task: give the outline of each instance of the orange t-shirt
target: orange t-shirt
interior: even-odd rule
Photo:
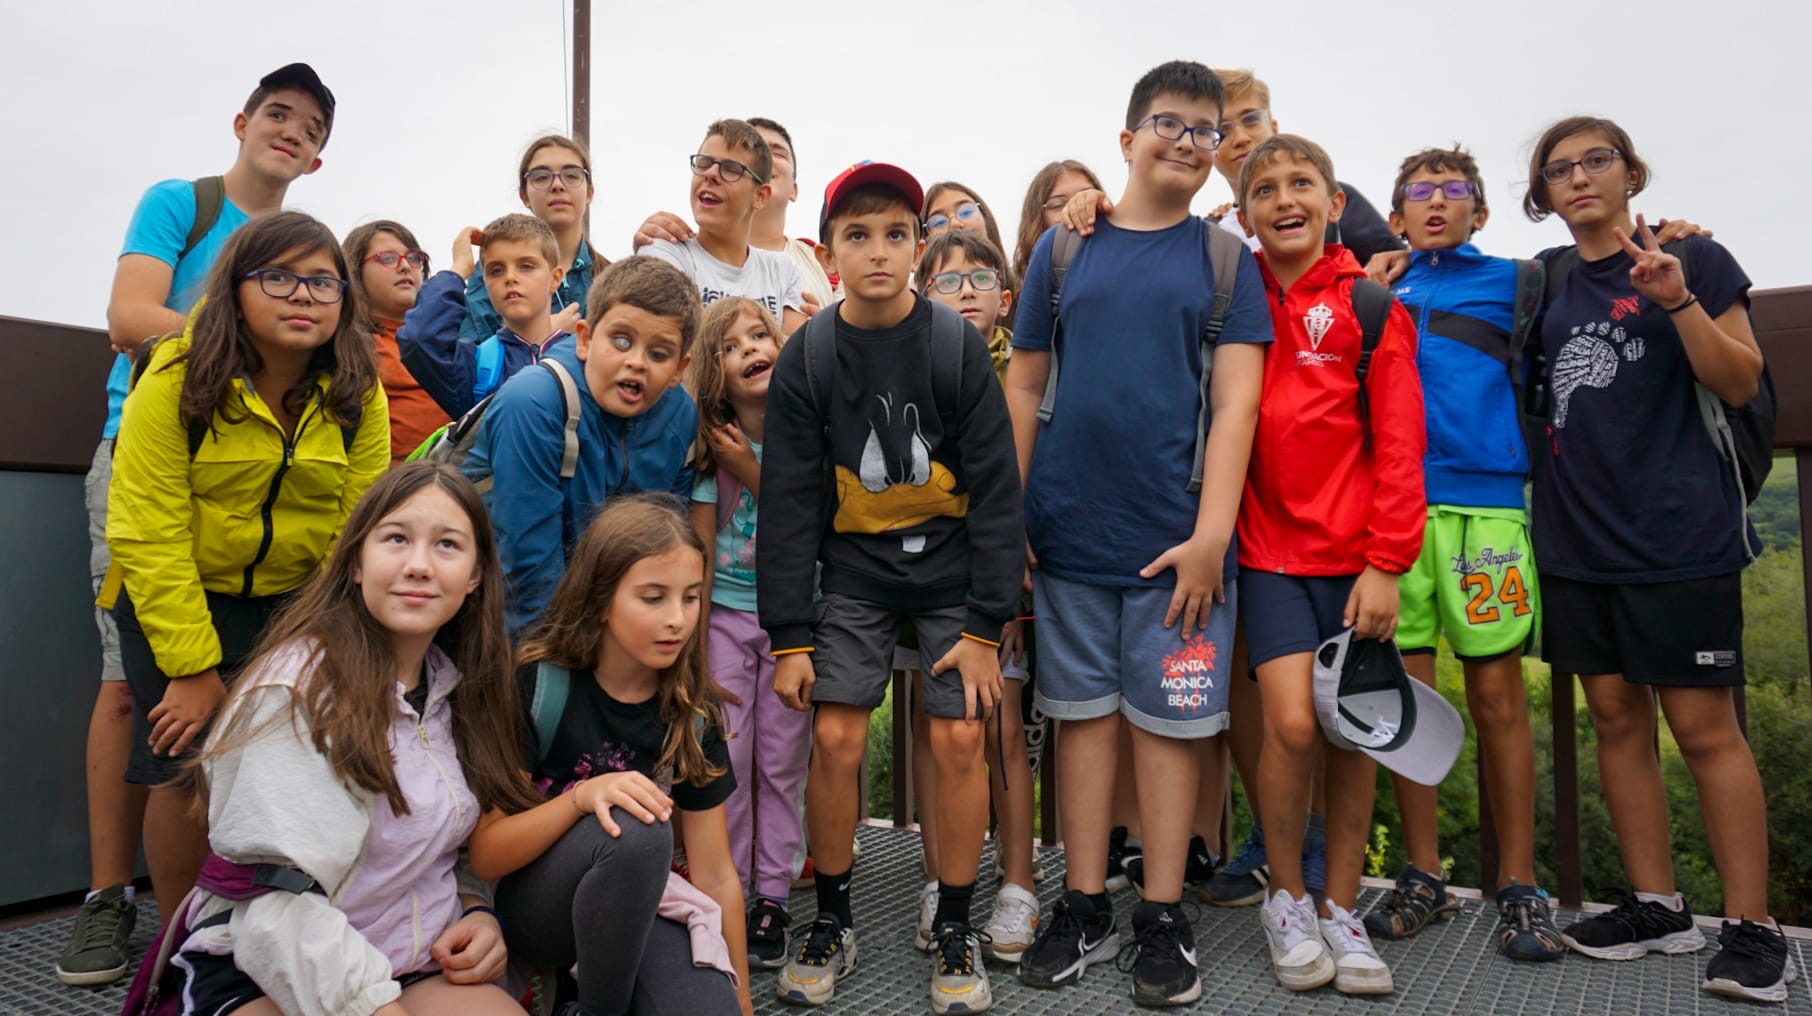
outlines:
[[[374,318],[373,331],[380,379],[389,402],[392,465],[398,464],[436,430],[449,423],[450,419],[414,378],[401,361],[396,335],[400,323]]]

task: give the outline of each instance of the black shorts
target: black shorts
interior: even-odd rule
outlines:
[[[1628,681],[1650,685],[1697,687],[1739,686],[1745,682],[1742,655],[1743,619],[1741,573],[1674,582],[1620,585],[1571,580],[1548,574],[1542,575],[1543,657],[1557,671],[1582,675],[1620,674]]]
[[[156,786],[176,777],[182,758],[154,754],[148,743],[152,729],[148,713],[159,705],[171,680],[158,666],[126,590],[121,590],[113,613],[119,629],[122,662],[133,700],[133,733],[125,779],[130,783]],[[217,668],[228,686],[246,662],[271,616],[288,600],[288,594],[248,599],[210,592],[205,595],[214,628],[222,648],[222,658]],[[198,738],[189,751],[200,743]]]
[[[883,703],[890,683],[895,649],[905,628],[914,632],[924,682],[924,709],[928,716],[960,719],[965,715],[962,676],[955,668],[935,675],[931,669],[956,643],[967,621],[967,607],[960,606],[905,612],[838,593],[825,593],[818,602],[813,633],[813,663],[816,681],[811,691],[814,703],[838,703],[871,710]]]

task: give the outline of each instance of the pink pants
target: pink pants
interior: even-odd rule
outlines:
[[[774,667],[769,639],[758,623],[756,614],[712,605],[709,628],[709,660],[714,679],[724,688],[742,699],[741,705],[724,702],[725,725],[733,736],[726,742],[738,786],[725,805],[731,853],[748,892],[785,902],[803,859],[803,796],[811,742],[810,713],[791,710],[773,693]]]

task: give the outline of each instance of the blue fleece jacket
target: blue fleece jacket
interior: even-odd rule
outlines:
[[[541,617],[580,534],[612,496],[645,491],[668,491],[686,499],[694,481],[686,459],[697,432],[697,412],[691,397],[678,385],[663,393],[646,412],[626,419],[604,412],[587,388],[571,337],[552,346],[544,356],[563,365],[577,381],[581,411],[577,468],[571,481],[561,481],[559,470],[564,444],[565,411],[558,382],[551,372],[540,368],[521,371],[502,386],[484,416],[461,470],[474,481],[490,476],[494,484],[485,496],[511,595],[507,615],[512,635],[519,635]]]
[[[1417,358],[1427,416],[1426,497],[1431,505],[1522,509],[1529,461],[1509,373],[1510,339],[1516,293],[1516,264],[1513,260],[1485,255],[1469,243],[1452,249],[1413,252],[1410,267],[1395,285],[1395,295],[1413,316],[1420,336]]]
[[[452,271],[440,271],[427,280],[396,334],[402,364],[448,416],[458,420],[490,391],[476,392],[478,346],[485,340],[468,338],[462,330],[468,314],[467,282]],[[538,359],[567,332],[557,332],[538,342],[524,339],[502,324],[494,333],[502,341],[503,361],[499,384]]]

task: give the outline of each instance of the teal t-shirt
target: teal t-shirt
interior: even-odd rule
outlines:
[[[140,254],[157,258],[174,268],[172,285],[163,306],[186,315],[203,294],[208,274],[217,256],[235,230],[249,220],[249,216],[227,199],[213,227],[186,256],[178,257],[195,221],[196,205],[192,183],[187,180],[165,180],[150,187],[142,197],[129,224],[121,255]],[[109,440],[117,435],[121,410],[127,392],[132,362],[129,356],[117,356],[107,382],[108,414],[102,437]]]
[[[752,613],[757,610],[755,561],[757,510],[756,499],[746,487],[740,491],[737,505],[727,523],[716,534],[713,557],[714,567],[711,601],[714,605]],[[692,498],[694,502],[716,505],[718,501],[716,476],[699,477],[693,486]],[[761,445],[751,442],[757,461],[761,460]]]

